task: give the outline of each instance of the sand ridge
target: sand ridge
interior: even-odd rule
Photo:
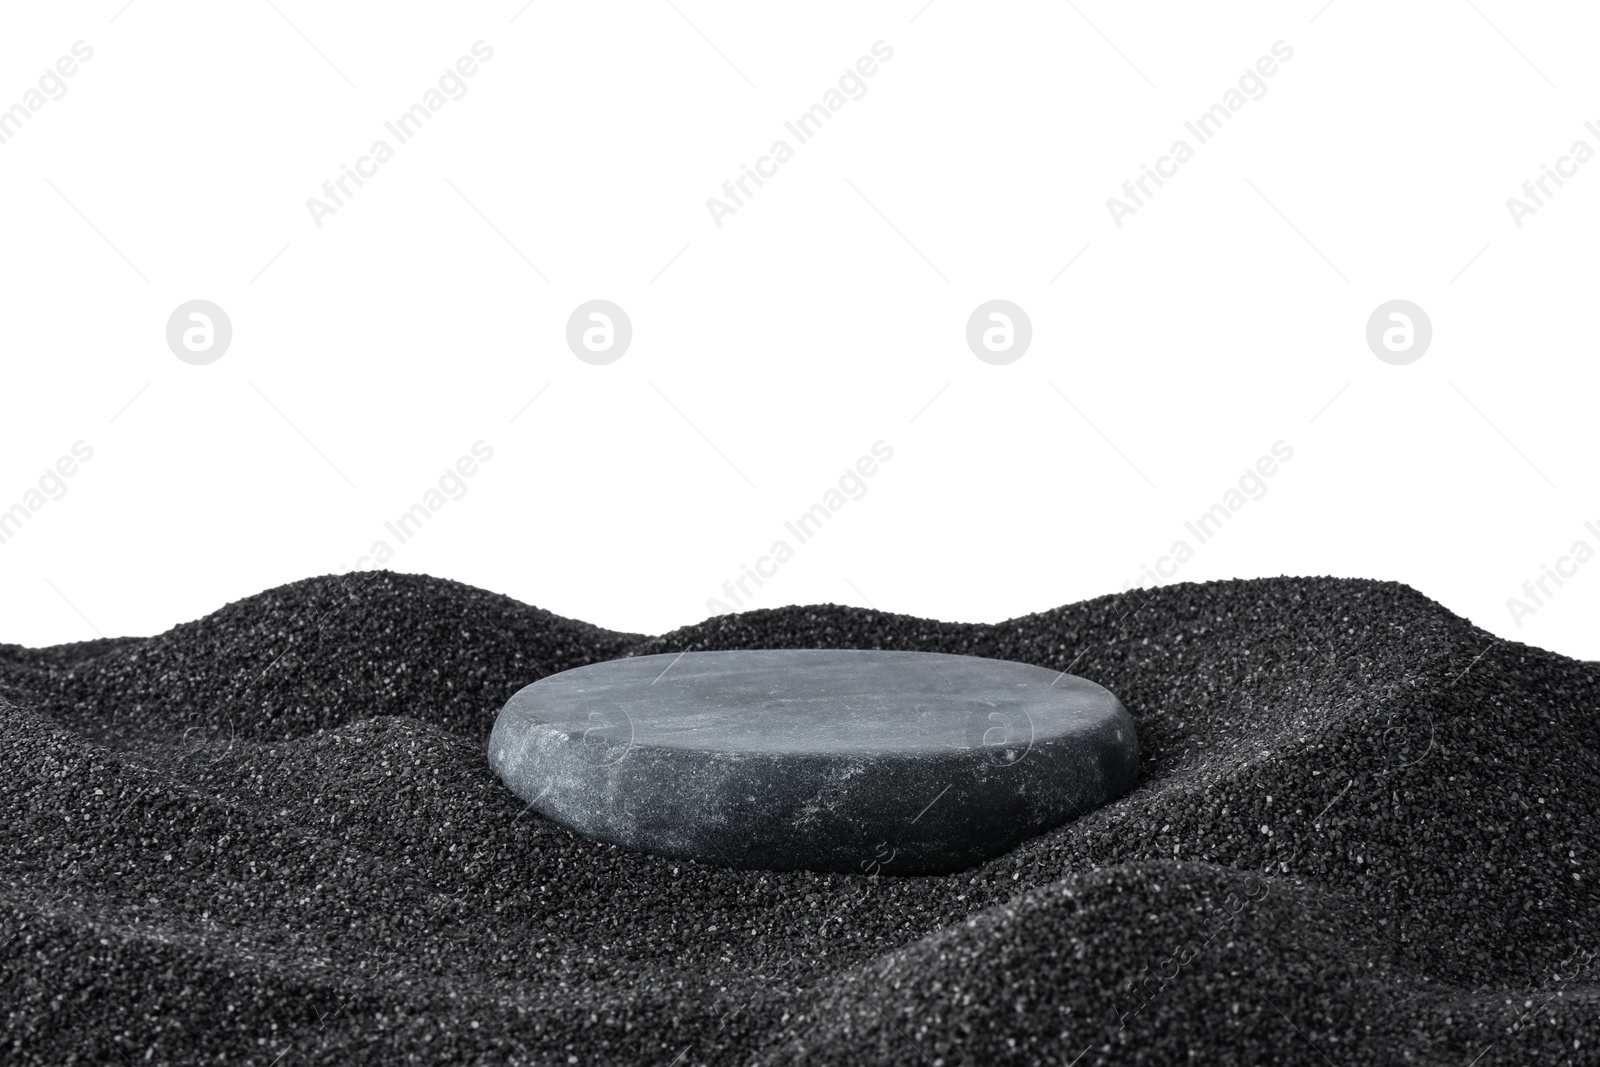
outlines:
[[[1600,796],[1600,667],[1490,636],[1404,585],[1308,577],[1181,585],[1110,596],[994,625],[954,624],[826,604],[723,616],[658,637],[613,633],[446,580],[379,572],[313,579],[265,592],[158,636],[32,650],[0,645],[0,1054],[5,1062],[436,1063],[1159,1063],[1202,1062],[1498,1064],[1600,1062],[1600,910],[1592,813]],[[1133,794],[961,875],[911,878],[747,872],[650,857],[583,840],[529,812],[488,770],[482,746],[501,704],[534,677],[600,660],[690,648],[909,648],[1009,659],[1084,676],[1116,692],[1139,726],[1143,777]]]

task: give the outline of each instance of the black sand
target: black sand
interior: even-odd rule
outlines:
[[[1067,1063],[1600,1064],[1600,926],[1595,813],[1600,804],[1600,666],[1493,638],[1403,585],[1326,578],[1214,583],[1103,598],[992,626],[942,623],[832,606],[745,613],[654,638],[607,632],[451,582],[385,573],[305,581],[249,599],[161,636],[32,650],[0,645],[0,1062],[31,1063]],[[1139,724],[1144,778],[1131,795],[967,873],[935,877],[776,874],[709,868],[588,843],[530,813],[488,770],[483,743],[503,701],[541,674],[618,656],[696,648],[893,648],[978,654],[1073,671],[1116,692]]]

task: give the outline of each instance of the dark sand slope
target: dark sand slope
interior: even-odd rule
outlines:
[[[1402,585],[1327,579],[1228,582],[1109,597],[993,626],[948,624],[832,606],[746,613],[654,638],[610,633],[451,582],[382,573],[306,581],[249,599],[156,638],[0,652],[0,1062],[448,1063],[1072,1063],[1452,1064],[1600,1063],[1600,928],[1595,811],[1600,805],[1600,666],[1497,641]],[[1078,673],[1113,689],[1138,721],[1146,776],[1131,796],[962,875],[908,879],[733,872],[594,846],[528,812],[488,771],[482,746],[501,703],[535,676],[602,659],[685,648],[882,647],[990,655]]]

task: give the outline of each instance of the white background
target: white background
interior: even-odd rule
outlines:
[[[476,440],[495,455],[389,564],[475,584],[602,626],[654,633],[692,622],[878,439],[895,455],[745,606],[839,601],[952,620],[997,620],[1123,589],[1279,439],[1295,454],[1176,579],[1329,574],[1405,581],[1501,636],[1600,659],[1600,560],[1588,564],[1518,626],[1506,603],[1600,521],[1595,481],[1595,246],[1600,160],[1587,165],[1518,229],[1505,202],[1600,121],[1595,12],[1585,5],[1347,0],[1223,5],[808,3],[783,8],[692,0],[378,5],[110,2],[6,8],[0,40],[0,108],[17,103],[77,40],[94,55],[1,149],[3,342],[0,509],[13,505],[79,439],[95,454],[0,552],[0,641],[33,644],[156,632],[277,584],[352,567]],[[480,39],[494,57],[320,229],[305,202],[358,157]],[[582,363],[565,347],[566,318],[590,298],[612,299],[632,317],[633,346],[608,367]],[[967,316],[992,297],[1016,301],[1032,318],[1033,346],[1007,367],[981,363],[964,343]],[[1394,297],[1425,308],[1435,339],[1419,362],[1391,367],[1366,348],[1367,316]],[[226,309],[235,338],[216,364],[190,367],[166,347],[167,316],[195,297]],[[894,57],[804,146],[784,130],[881,39]],[[1294,56],[1203,146],[1184,130],[1281,39]],[[1119,229],[1105,201],[1183,136],[1196,156]],[[705,203],[781,137],[796,155],[719,229]]]

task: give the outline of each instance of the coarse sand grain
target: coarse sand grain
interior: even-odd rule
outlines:
[[[1096,599],[993,625],[947,623],[831,605],[744,612],[655,637],[609,632],[447,580],[374,571],[302,581],[252,597],[157,636],[0,653],[0,1063],[830,1064],[1508,1064],[1600,1063],[1600,830],[1600,666],[1495,638],[1404,585],[1326,577],[1183,584]],[[1142,778],[1132,794],[962,874],[906,878],[729,870],[596,845],[540,818],[492,776],[483,746],[500,707],[524,684],[553,672],[625,655],[732,648],[887,648],[981,655],[1069,671],[1110,688],[1138,723]]]

